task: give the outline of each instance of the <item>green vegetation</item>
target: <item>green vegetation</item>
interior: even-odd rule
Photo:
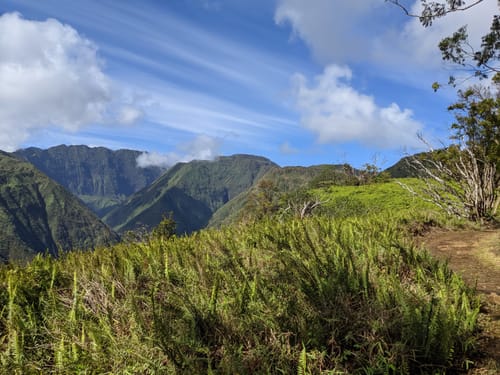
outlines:
[[[6,266],[0,270],[0,302],[3,307],[0,317],[0,364],[8,373],[241,373],[433,373],[469,365],[466,355],[474,345],[474,333],[479,306],[471,291],[467,289],[461,279],[403,237],[394,218],[382,216],[338,221],[320,217],[304,220],[268,221],[217,230],[205,230],[183,238],[151,238],[146,242],[126,243],[88,253],[72,252],[57,260],[39,257],[26,267]]]
[[[112,207],[123,202],[129,196],[150,184],[164,172],[163,168],[151,167],[142,168],[137,166],[136,159],[142,152],[133,150],[120,150],[114,151],[103,147],[71,146],[61,145],[44,150],[33,147],[16,151],[15,155],[30,162],[41,171],[80,198],[95,212],[102,218]]]
[[[187,163],[180,163],[171,168],[151,185],[138,192],[122,205],[113,210],[102,219],[116,230],[121,232],[136,229],[144,226],[149,229],[155,227],[166,213],[171,212],[176,223],[178,233],[188,233],[206,227],[213,214],[228,202],[251,187],[269,170],[273,169],[277,166],[266,158],[248,155],[235,155],[228,157],[221,157],[214,161],[194,161]]]
[[[16,374],[61,373],[81,374],[94,373],[130,374],[135,373],[237,373],[241,374],[270,373],[324,374],[431,373],[462,370],[472,365],[469,358],[475,346],[479,300],[458,276],[413,243],[411,236],[444,219],[429,212],[431,205],[411,194],[394,181],[380,182],[378,170],[355,171],[344,166],[330,166],[278,168],[266,159],[241,155],[210,162],[178,164],[126,203],[126,211],[114,210],[110,216],[128,218],[120,229],[154,229],[149,233],[130,233],[125,242],[89,252],[67,252],[57,259],[39,254],[28,265],[7,264],[0,268],[0,364],[4,372]],[[23,190],[36,181],[51,181],[29,165],[7,156],[5,165],[24,172],[5,174],[3,186],[12,198],[24,174],[32,177],[22,180]],[[189,236],[176,237],[174,232],[185,232],[204,227],[217,210],[228,210],[219,216],[232,225],[217,229],[202,230]],[[56,207],[71,219],[59,196],[42,195],[45,207]],[[34,205],[25,200],[31,195],[22,190],[20,207],[30,206],[29,227],[33,227]],[[404,179],[406,186],[418,187],[422,182],[417,179]],[[51,220],[58,218],[51,210]]]
[[[377,213],[391,213],[395,212],[404,213],[408,215],[417,215],[421,212],[429,211],[434,208],[432,204],[423,200],[419,197],[415,196],[400,186],[399,182],[402,182],[410,186],[415,187],[422,184],[418,179],[406,178],[407,179],[392,180],[388,182],[357,186],[332,186],[327,189],[318,189],[311,192],[314,195],[318,196],[320,200],[325,202],[322,207],[322,212],[327,213],[333,217],[357,217]]]
[[[299,191],[307,190],[312,187],[323,187],[333,185],[345,184],[350,178],[345,172],[345,167],[342,165],[317,165],[319,166],[301,167],[285,167],[281,168],[276,166],[270,169],[248,189],[231,200],[215,212],[211,218],[208,225],[211,227],[218,227],[236,222],[249,217],[264,217],[274,213],[280,209],[281,205],[285,204],[284,200],[284,196]]]
[[[0,367],[5,373],[20,374],[156,373],[285,374],[429,374],[464,371],[473,364],[469,358],[475,346],[480,301],[456,274],[414,244],[411,234],[443,217],[426,216],[431,204],[411,194],[426,183],[416,179],[405,179],[406,191],[370,164],[362,172],[341,166],[280,169],[267,159],[244,155],[222,158],[218,161],[177,164],[148,187],[148,176],[136,170],[131,175],[107,165],[103,169],[85,160],[86,148],[70,148],[78,158],[67,160],[57,152],[68,150],[62,145],[47,160],[38,149],[25,150],[43,167],[49,162],[54,180],[64,179],[68,187],[101,213],[108,212],[105,220],[119,230],[156,227],[149,235],[91,251],[57,254],[62,247],[95,247],[94,241],[112,242],[114,235],[61,188],[29,165],[2,153],[0,159],[0,188],[1,259],[24,258],[46,245],[50,255],[38,255],[25,266],[12,263],[0,266]],[[449,108],[457,112],[453,137],[457,142],[443,164],[434,158],[418,164],[437,182],[452,189],[437,192],[437,202],[463,202],[469,220],[494,216],[498,206],[498,97],[476,87],[460,93],[462,100]],[[499,82],[497,62],[499,16],[493,16],[492,30],[482,38],[481,50],[473,54],[476,76],[483,77],[495,72]],[[444,59],[465,65],[466,28],[461,28],[450,38],[445,38],[440,46]],[[423,2],[422,24],[429,26],[434,19],[462,9],[463,1]],[[231,227],[198,231],[190,236],[176,237],[173,232],[188,233],[205,227],[211,218],[213,224],[236,221]],[[143,186],[124,205],[109,211],[112,205]],[[401,164],[391,172],[408,175]],[[118,179],[120,172],[128,178],[126,183]],[[113,177],[108,172],[108,167],[119,174]],[[118,187],[128,186],[129,190],[120,192]],[[390,1],[406,10],[399,1]]]
[[[449,214],[476,222],[495,221],[500,203],[500,112],[500,15],[492,14],[490,31],[480,37],[480,43],[470,41],[467,26],[459,25],[457,30],[450,36],[444,38],[440,41],[439,46],[443,60],[459,66],[471,76],[457,80],[454,74],[450,75],[448,84],[453,87],[464,84],[473,75],[481,80],[491,77],[491,81],[487,85],[475,84],[457,91],[458,101],[447,108],[454,113],[455,121],[451,126],[451,145],[440,151],[442,157],[437,160],[433,158],[408,158],[418,174],[426,179],[426,187],[417,193],[425,196]],[[466,5],[464,1],[447,0],[438,2],[421,0],[421,14],[413,14],[398,0],[388,0],[402,9],[409,16],[418,17],[423,27],[430,27],[435,20],[456,12],[463,12],[483,2],[481,0]],[[432,86],[436,92],[442,85],[436,81]]]
[[[222,223],[227,224],[240,221],[257,220],[267,217],[275,217],[279,219],[292,216],[300,216],[299,211],[308,205],[318,204],[311,213],[324,215],[334,218],[351,218],[383,213],[391,214],[395,212],[418,217],[420,214],[437,209],[434,205],[413,194],[401,186],[401,183],[416,189],[423,185],[421,181],[415,178],[407,178],[363,185],[352,185],[348,186],[332,185],[326,188],[312,188],[304,187],[293,190],[289,184],[288,190],[281,190],[276,187],[275,180],[262,178],[256,186],[227,205],[214,215],[211,224],[216,224],[215,219],[223,218]],[[314,186],[315,179],[311,179],[308,184]],[[328,185],[325,180],[321,185]]]
[[[30,164],[19,160],[6,153],[0,153],[0,261],[29,259],[39,252],[47,252],[56,256],[60,251],[66,251],[72,249],[89,249],[118,241],[118,236],[107,227],[85,206],[62,187],[44,175]]]

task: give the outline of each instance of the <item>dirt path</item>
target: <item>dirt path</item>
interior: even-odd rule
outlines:
[[[480,324],[483,331],[480,340],[480,351],[486,355],[479,360],[478,365],[470,374],[500,374],[500,229],[480,231],[434,231],[424,237],[423,244],[437,257],[448,261],[451,268],[462,275],[465,281],[479,292],[483,301],[480,317]]]

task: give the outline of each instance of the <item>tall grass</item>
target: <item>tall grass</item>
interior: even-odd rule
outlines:
[[[223,229],[202,231],[187,237],[167,239],[159,238],[140,243],[125,243],[87,253],[70,253],[58,260],[39,256],[26,266],[8,266],[0,270],[0,364],[7,373],[111,373],[115,374],[156,373],[312,373],[432,373],[462,367],[474,342],[478,302],[460,278],[403,237],[395,221],[387,217],[340,220],[316,218],[303,221],[263,222]]]

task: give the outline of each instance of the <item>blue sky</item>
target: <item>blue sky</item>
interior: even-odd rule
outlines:
[[[383,168],[391,165],[407,152],[413,152],[421,146],[415,134],[420,133],[433,142],[446,139],[451,119],[445,108],[455,99],[453,90],[432,91],[431,84],[437,80],[444,81],[453,67],[442,63],[436,42],[467,22],[472,37],[484,34],[492,14],[499,11],[494,0],[486,1],[467,13],[449,16],[427,29],[383,0],[165,0],[121,1],[3,0],[0,6],[0,148],[9,151],[28,146],[48,147],[64,143],[135,149],[147,151],[140,160],[141,165],[158,163],[171,164],[181,160],[211,159],[219,155],[246,153],[266,156],[281,165],[305,165],[348,162],[356,166],[375,161]],[[419,2],[407,1],[407,6],[418,12]]]

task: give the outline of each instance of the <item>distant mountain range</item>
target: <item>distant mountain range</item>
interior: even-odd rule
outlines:
[[[116,205],[121,203],[132,194],[150,184],[163,173],[164,169],[157,167],[139,168],[135,159],[143,152],[132,150],[120,150],[114,151],[103,147],[73,146],[61,145],[47,149],[31,148],[18,150],[14,154],[31,163],[41,171],[84,201],[89,207],[101,217],[108,212]]]
[[[32,164],[22,161],[7,153],[0,152],[0,260],[19,259],[19,260],[32,258],[36,253],[45,252],[56,255],[61,251],[76,249],[89,249],[102,245],[106,245],[118,240],[118,236],[110,229],[76,197],[35,168]]]
[[[1,153],[0,166],[0,222],[2,229],[0,236],[0,260],[29,257],[42,250],[56,255],[60,249],[91,248],[99,244],[116,241],[118,237],[109,227],[119,232],[144,228],[149,230],[158,224],[164,216],[172,215],[177,224],[177,233],[189,233],[208,226],[218,226],[234,222],[240,215],[253,191],[261,180],[268,180],[282,193],[303,187],[324,186],[334,180],[345,178],[345,165],[326,165],[307,167],[280,167],[268,159],[250,155],[237,155],[220,157],[213,161],[194,161],[186,163],[179,163],[167,170],[157,167],[140,168],[137,164],[137,158],[142,152],[134,150],[110,150],[102,147],[74,146],[61,145],[47,149],[31,148],[19,150],[13,154]],[[404,159],[387,170],[395,177],[405,177],[412,174]],[[98,219],[88,208],[92,209],[102,220]]]

